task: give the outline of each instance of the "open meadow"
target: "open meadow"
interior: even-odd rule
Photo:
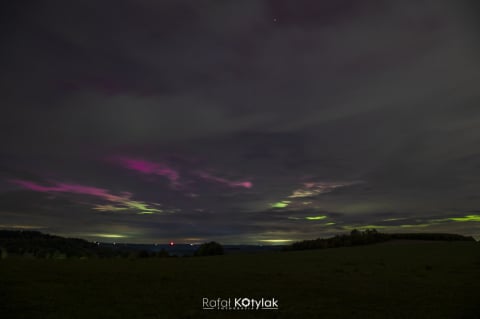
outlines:
[[[203,257],[130,259],[71,259],[59,260],[8,258],[0,261],[0,318],[56,319],[79,318],[125,319],[140,318],[385,318],[480,318],[480,244],[470,242],[402,243],[393,243],[308,251],[274,252]],[[232,298],[236,297],[263,298],[277,298],[279,310],[202,310],[202,298]]]

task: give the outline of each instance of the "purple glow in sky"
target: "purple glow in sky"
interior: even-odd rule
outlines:
[[[54,186],[43,186],[36,183],[30,181],[20,180],[11,180],[11,182],[24,188],[27,189],[38,192],[49,192],[68,193],[88,195],[93,196],[110,201],[120,201],[131,197],[131,193],[123,193],[123,196],[114,195],[109,193],[106,189],[81,185],[60,183],[54,183]]]
[[[156,175],[166,177],[170,182],[173,187],[178,187],[179,185],[180,174],[174,169],[170,167],[164,163],[158,163],[136,158],[122,157],[116,157],[112,159],[112,160],[122,167],[148,175]]]
[[[215,176],[209,173],[202,171],[196,171],[195,173],[200,177],[208,181],[221,184],[233,188],[240,187],[244,188],[249,189],[253,187],[253,183],[250,181],[232,181],[221,177]]]
[[[160,209],[152,208],[149,204],[139,201],[132,200],[132,194],[128,192],[122,192],[121,195],[116,195],[112,194],[106,189],[94,187],[75,184],[57,183],[53,183],[53,186],[43,186],[30,181],[20,180],[11,180],[10,182],[22,187],[22,188],[36,192],[47,193],[66,193],[80,195],[87,195],[106,201],[115,203],[120,206],[96,204],[91,204],[92,208],[99,211],[117,211],[130,209],[133,210],[137,210],[137,213],[144,214],[157,213],[162,211]]]

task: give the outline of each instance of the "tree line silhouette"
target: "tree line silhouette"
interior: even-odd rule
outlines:
[[[0,259],[4,259],[10,256],[23,257],[53,259],[80,258],[150,258],[175,257],[175,255],[171,255],[164,249],[157,251],[153,251],[145,249],[140,249],[125,245],[105,245],[98,243],[75,238],[68,238],[42,233],[38,231],[8,230],[0,230]],[[194,256],[224,255],[224,250],[221,244],[212,241],[201,245],[194,253]]]
[[[284,250],[298,250],[319,249],[364,245],[379,243],[394,240],[418,240],[441,241],[466,241],[475,242],[474,238],[470,236],[465,236],[456,234],[440,233],[394,233],[390,234],[378,232],[376,229],[366,229],[365,231],[361,231],[354,229],[348,234],[339,235],[329,238],[320,238],[312,240],[306,240],[294,243],[285,247]]]
[[[169,257],[169,254],[164,250],[157,252],[136,249],[120,246],[114,248],[100,245],[100,244],[87,241],[82,239],[72,238],[66,238],[54,235],[44,234],[38,231],[28,231],[0,230],[0,258],[4,259],[10,256],[15,256],[39,258],[54,259],[77,258],[140,258],[163,257]]]
[[[125,245],[108,246],[75,238],[66,238],[42,233],[38,231],[24,231],[0,230],[0,259],[4,259],[10,256],[15,256],[52,259],[79,258],[152,258],[171,257],[168,252],[163,249],[157,252],[144,249],[134,249]],[[441,241],[475,241],[474,237],[443,233],[381,233],[374,229],[368,229],[361,231],[354,229],[349,234],[335,235],[334,237],[300,241],[284,247],[284,250],[301,250],[343,247],[373,244],[395,240],[418,240]],[[195,252],[193,256],[201,256],[220,255],[224,254],[223,246],[216,242],[203,243]]]

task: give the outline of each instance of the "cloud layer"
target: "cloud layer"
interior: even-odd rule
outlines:
[[[3,5],[0,12],[8,12],[2,31],[4,48],[0,57],[0,103],[5,109],[0,120],[0,224],[4,227],[37,226],[48,231],[94,238],[93,234],[120,235],[137,242],[161,239],[217,239],[228,242],[268,242],[324,236],[356,227],[376,226],[393,231],[446,231],[478,236],[479,179],[480,173],[478,145],[480,121],[478,84],[480,80],[478,6],[471,1],[333,1],[239,1],[89,1],[73,2],[53,1],[46,3],[20,2]]]

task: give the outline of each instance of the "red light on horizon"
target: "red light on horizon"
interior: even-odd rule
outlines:
[[[174,246],[174,242],[172,241],[170,241],[169,245],[172,246]]]

